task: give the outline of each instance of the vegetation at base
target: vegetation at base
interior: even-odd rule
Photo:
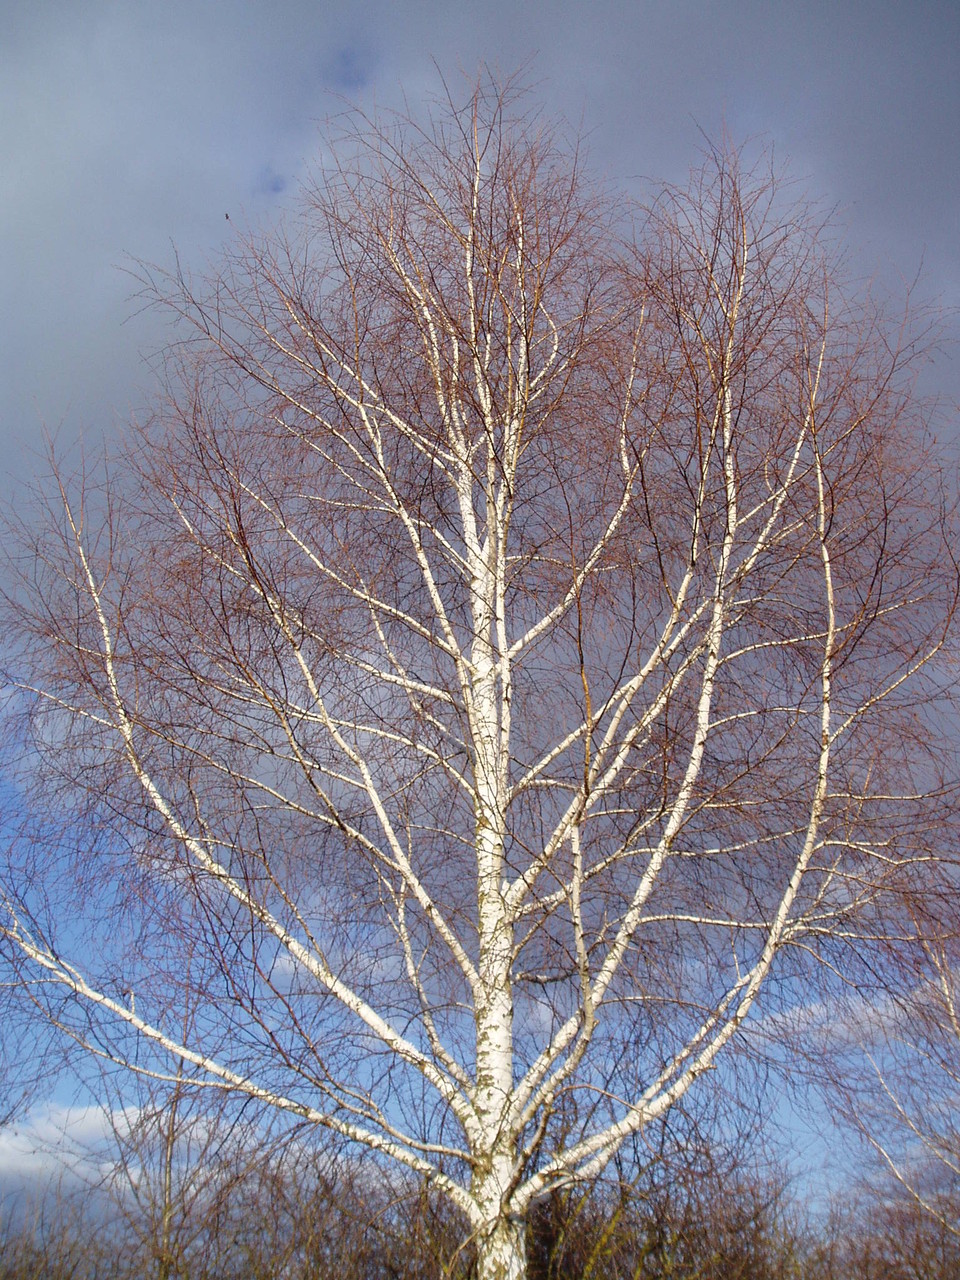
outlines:
[[[164,1252],[148,1215],[134,1216],[129,1204],[108,1203],[104,1187],[41,1197],[33,1212],[11,1216],[4,1206],[0,1237],[0,1280],[125,1280],[143,1276],[167,1280],[473,1280],[477,1264],[460,1222],[444,1200],[422,1185],[398,1187],[355,1166],[330,1173],[309,1160],[295,1169],[283,1160],[268,1159],[210,1188],[201,1216],[195,1203],[188,1216],[175,1204],[168,1251]],[[726,1169],[669,1179],[654,1167],[640,1185],[605,1181],[588,1191],[555,1192],[530,1214],[527,1239],[529,1280],[954,1280],[960,1273],[960,1239],[948,1222],[957,1219],[958,1200],[940,1196],[945,1221],[939,1221],[907,1195],[865,1184],[833,1204],[829,1212],[813,1214],[783,1176]]]

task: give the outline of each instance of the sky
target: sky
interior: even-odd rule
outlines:
[[[317,153],[321,123],[353,102],[370,110],[403,102],[415,116],[445,78],[473,77],[483,62],[507,75],[521,68],[537,99],[585,134],[592,165],[616,185],[638,194],[658,180],[683,180],[706,138],[763,141],[811,197],[835,209],[853,271],[897,295],[916,280],[915,297],[955,310],[960,304],[960,4],[923,2],[774,3],[769,0],[537,0],[464,4],[376,0],[165,0],[160,4],[128,0],[0,0],[0,173],[0,458],[8,501],[17,481],[41,468],[45,432],[68,451],[80,443],[93,454],[150,404],[154,388],[148,359],[169,337],[159,316],[141,309],[130,269],[138,259],[169,267],[175,250],[196,271],[217,259],[234,226],[270,220],[295,202],[300,177]],[[959,350],[948,351],[927,377],[950,406],[960,401]],[[945,320],[949,337],[960,337],[956,313]]]
[[[0,500],[16,502],[20,483],[41,467],[45,432],[69,452],[80,446],[95,454],[149,407],[154,388],[150,360],[168,337],[160,317],[142,309],[130,269],[138,260],[171,266],[175,248],[188,269],[214,264],[236,225],[271,221],[295,203],[299,181],[316,155],[321,123],[353,103],[368,110],[399,105],[421,115],[444,78],[461,86],[484,63],[506,76],[519,70],[549,114],[560,114],[585,136],[591,164],[615,185],[639,196],[658,180],[683,181],[705,139],[760,140],[812,198],[835,210],[853,273],[897,297],[912,283],[918,300],[942,306],[947,344],[927,375],[927,385],[943,399],[942,427],[960,443],[957,408],[960,397],[960,3],[748,0],[531,0],[457,4],[410,0],[161,0],[0,0]]]

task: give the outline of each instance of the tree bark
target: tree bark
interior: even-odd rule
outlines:
[[[477,1280],[525,1280],[527,1267],[525,1225],[524,1220],[501,1214],[490,1229],[479,1236],[477,1244]]]

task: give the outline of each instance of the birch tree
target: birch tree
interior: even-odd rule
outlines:
[[[425,1177],[457,1208],[483,1280],[525,1275],[525,1216],[549,1193],[598,1177],[624,1143],[652,1130],[722,1056],[870,962],[872,941],[895,933],[901,892],[921,892],[938,866],[926,836],[942,819],[949,780],[928,725],[944,695],[957,576],[950,548],[950,497],[909,378],[916,336],[844,294],[816,217],[731,152],[710,153],[689,186],[636,206],[585,176],[575,144],[500,90],[481,84],[465,107],[442,106],[428,122],[366,121],[343,133],[287,233],[238,241],[214,277],[153,279],[181,326],[167,357],[167,394],[104,482],[48,485],[44,518],[28,517],[8,617],[31,752],[19,775],[61,834],[17,847],[4,874],[1,937],[21,984],[65,1032],[95,1054],[170,1078],[181,1063],[210,1089],[235,1092]],[[188,998],[197,1011],[184,1037],[175,1010]]]

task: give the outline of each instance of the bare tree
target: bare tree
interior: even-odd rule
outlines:
[[[918,1224],[918,1211],[936,1220],[946,1233],[960,1238],[960,1126],[957,1111],[960,1088],[960,992],[955,890],[939,902],[927,903],[927,911],[913,910],[911,960],[898,989],[859,999],[854,995],[828,1015],[823,1033],[826,1091],[841,1124],[854,1128],[876,1160],[865,1194],[887,1206],[893,1205],[905,1223]]]
[[[104,1108],[107,1131],[96,1152],[98,1180],[89,1188],[92,1198],[109,1199],[116,1219],[117,1269],[131,1275],[154,1275],[159,1280],[214,1274],[224,1269],[220,1236],[226,1246],[230,1234],[224,1228],[244,1181],[253,1180],[255,1166],[270,1159],[270,1145],[261,1131],[251,1130],[223,1106],[213,1112],[208,1091],[196,1096],[183,1063],[177,1063],[172,1085],[140,1080],[135,1103]]]
[[[565,138],[483,83],[463,109],[445,105],[426,126],[363,123],[342,137],[290,235],[239,244],[219,275],[196,287],[180,274],[157,284],[186,326],[169,356],[168,397],[105,486],[55,485],[44,525],[30,522],[8,624],[19,637],[17,681],[31,705],[31,767],[46,815],[68,813],[67,833],[21,845],[5,875],[2,938],[20,979],[58,1024],[96,1053],[160,1075],[182,1060],[205,1082],[299,1117],[428,1178],[464,1218],[482,1278],[523,1276],[526,1215],[546,1195],[598,1176],[625,1141],[654,1127],[733,1043],[766,990],[766,1012],[790,1012],[870,959],[871,940],[894,932],[900,892],[920,892],[935,867],[925,835],[941,818],[948,780],[928,725],[945,687],[943,656],[957,595],[949,497],[908,377],[917,335],[894,332],[870,303],[846,301],[814,216],[727,152],[709,155],[687,192],[666,190],[644,210],[595,189]],[[197,1014],[188,1037],[176,1031],[186,948]],[[109,938],[86,952],[65,912]]]

